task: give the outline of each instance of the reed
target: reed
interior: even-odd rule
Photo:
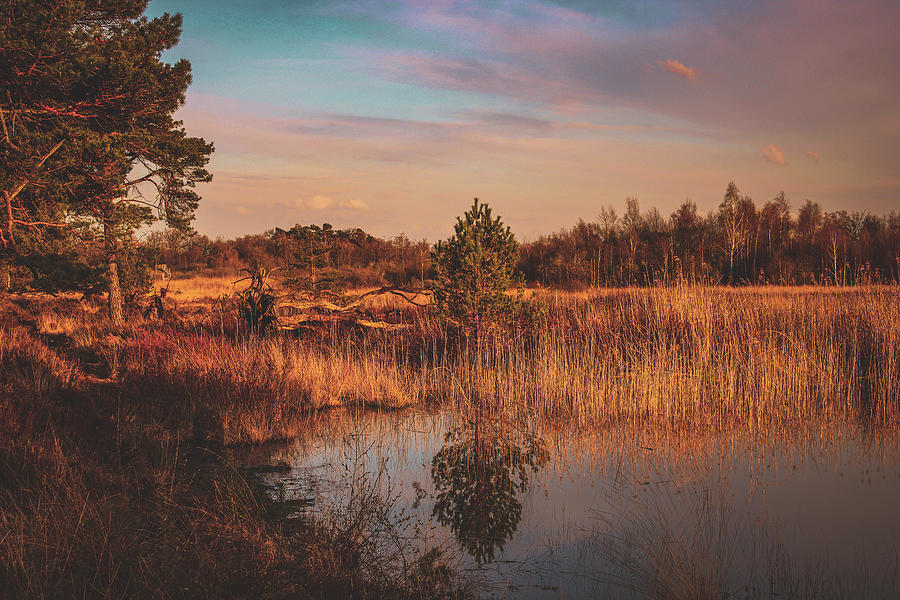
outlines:
[[[549,327],[513,341],[493,340],[468,365],[476,366],[467,376],[478,383],[473,387],[496,404],[578,421],[657,420],[706,427],[739,425],[753,428],[775,423],[864,418],[883,423],[897,418],[900,393],[900,324],[895,316],[900,310],[900,299],[895,290],[858,290],[839,294],[811,292],[806,294],[752,294],[712,288],[670,288],[641,291],[574,302],[555,297]]]
[[[858,288],[840,291],[811,289],[801,292],[789,289],[737,290],[702,287],[677,287],[632,290],[600,291],[593,294],[541,293],[551,307],[545,325],[527,330],[496,330],[477,341],[454,337],[429,314],[409,314],[409,328],[399,333],[373,333],[354,341],[348,360],[377,356],[419,376],[410,378],[424,383],[419,396],[465,411],[476,405],[518,417],[534,415],[584,424],[660,422],[698,428],[738,427],[756,429],[782,424],[862,419],[874,423],[896,423],[900,409],[900,308],[900,294],[896,288]],[[330,341],[334,347],[347,347],[347,340],[337,335]]]
[[[354,356],[350,353],[290,343],[276,339],[261,340],[249,339],[236,343],[201,336],[157,332],[143,338],[130,340],[121,350],[122,382],[127,394],[140,398],[147,418],[189,436],[215,440],[226,444],[263,442],[271,439],[292,437],[298,434],[298,420],[304,415],[321,408],[346,405],[398,408],[416,403],[422,384],[419,373],[400,368],[387,356]]]
[[[258,339],[242,334],[220,304],[208,299],[204,311],[185,311],[178,327],[134,317],[125,328],[112,332],[96,311],[82,310],[72,301],[28,305],[39,333],[56,339],[83,363],[94,363],[94,374],[113,378],[153,421],[187,435],[233,443],[255,443],[296,435],[299,416],[322,408],[345,405],[397,408],[421,403],[438,404],[466,413],[476,407],[518,419],[535,417],[584,426],[661,424],[699,430],[731,428],[764,431],[787,425],[848,421],[896,425],[900,416],[900,291],[895,287],[738,289],[680,286],[571,293],[537,291],[535,295],[549,306],[545,321],[529,328],[495,328],[476,341],[454,331],[429,310],[389,302],[371,307],[389,311],[406,326],[398,330],[366,330],[338,325]]]

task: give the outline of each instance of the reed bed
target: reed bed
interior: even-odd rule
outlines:
[[[395,330],[369,330],[337,325],[256,339],[241,332],[233,317],[223,316],[224,304],[208,301],[203,310],[186,312],[177,326],[134,317],[123,330],[111,331],[95,308],[72,301],[27,305],[39,334],[62,342],[82,366],[93,366],[96,375],[114,380],[155,422],[183,433],[231,443],[256,443],[296,435],[299,416],[322,408],[347,405],[397,408],[424,403],[449,407],[465,414],[476,407],[518,419],[534,417],[581,426],[662,424],[697,430],[736,428],[765,433],[779,427],[842,421],[895,426],[900,420],[900,289],[895,287],[738,289],[678,286],[665,288],[611,290],[571,293],[536,290],[533,295],[547,306],[546,318],[527,327],[496,327],[477,340],[453,329],[432,311],[390,299],[371,309],[391,310],[406,328]]]
[[[697,430],[736,428],[764,432],[779,427],[842,421],[897,425],[900,415],[900,292],[896,287],[823,289],[672,287],[571,293],[537,291],[535,296],[547,305],[547,319],[528,328],[496,328],[477,340],[452,329],[431,311],[384,300],[381,309],[394,311],[406,327],[399,330],[364,330],[338,326],[257,340],[221,323],[217,305],[209,308],[206,319],[174,329],[138,320],[117,335],[104,330],[97,315],[74,316],[38,317],[39,328],[49,332],[54,318],[77,347],[93,346],[112,371],[118,371],[127,390],[161,420],[176,418],[186,431],[228,443],[256,443],[296,435],[299,416],[321,408],[348,405],[396,408],[423,403],[444,406],[466,413],[476,407],[518,419],[536,417],[583,426],[662,424]]]
[[[264,442],[274,438],[292,437],[298,434],[298,418],[322,408],[350,405],[395,409],[417,403],[423,384],[421,373],[401,368],[387,356],[359,356],[275,339],[261,340],[249,339],[233,343],[210,337],[158,332],[143,338],[130,340],[121,350],[120,367],[126,392],[140,398],[147,415],[168,428],[228,444]]]
[[[789,289],[752,291],[702,287],[675,287],[581,294],[545,293],[538,296],[550,305],[546,323],[526,330],[495,330],[480,340],[455,337],[430,315],[412,315],[409,329],[399,333],[371,335],[352,346],[355,357],[386,355],[397,367],[422,373],[420,396],[465,411],[476,405],[516,416],[535,415],[583,424],[631,423],[637,425],[659,422],[699,428],[742,427],[751,429],[786,424],[860,419],[873,423],[897,423],[900,407],[900,294],[896,288],[863,288],[839,291],[811,289],[802,294]],[[346,340],[336,339],[336,346],[348,346]]]

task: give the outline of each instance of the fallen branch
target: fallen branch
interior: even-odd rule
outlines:
[[[409,290],[393,286],[386,286],[357,295],[342,295],[331,290],[313,291],[307,290],[291,291],[279,293],[268,284],[269,273],[261,269],[254,272],[247,270],[248,276],[233,283],[250,282],[247,288],[236,293],[243,316],[252,329],[260,333],[270,326],[282,331],[293,331],[310,326],[340,323],[372,329],[394,330],[406,328],[406,324],[389,322],[367,310],[363,305],[364,301],[380,296],[390,295],[400,297],[406,302],[418,308],[430,306],[431,292],[426,290]],[[261,320],[265,321],[264,325],[259,324]]]
[[[314,315],[302,314],[289,317],[280,317],[277,328],[282,331],[295,331],[303,327],[312,325],[340,323],[359,326],[371,329],[398,330],[408,328],[407,324],[396,324],[383,321],[364,318],[356,315],[339,314],[323,315]]]
[[[347,297],[329,291],[321,292],[296,292],[287,294],[279,299],[276,306],[279,323],[278,328],[282,330],[294,330],[300,327],[317,323],[345,323],[368,328],[393,330],[408,327],[404,324],[390,323],[374,315],[362,306],[365,300],[386,295],[398,296],[408,303],[419,308],[427,307],[430,303],[416,301],[421,297],[430,298],[430,291],[409,290],[392,286],[385,286],[350,298],[348,302],[339,302]],[[284,314],[289,311],[296,314]]]

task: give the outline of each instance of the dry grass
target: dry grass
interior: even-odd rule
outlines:
[[[297,434],[297,420],[305,414],[323,407],[350,405],[398,408],[416,403],[422,383],[417,374],[375,357],[351,357],[347,354],[273,340],[251,340],[235,344],[207,337],[160,332],[131,341],[123,348],[120,361],[126,392],[144,397],[149,415],[169,428],[182,430],[188,434],[227,443],[260,443],[275,438],[291,437]]]
[[[642,428],[650,424],[691,430],[736,429],[755,434],[802,425],[849,421],[873,426],[898,426],[900,407],[900,291],[896,287],[839,289],[731,289],[692,287],[565,294],[537,291],[550,307],[545,324],[526,330],[496,330],[477,343],[451,330],[429,311],[386,303],[370,307],[378,312],[397,309],[406,329],[388,331],[333,327],[261,340],[248,339],[212,299],[232,283],[219,278],[171,286],[195,301],[175,325],[132,316],[124,328],[110,329],[99,306],[67,298],[6,298],[0,313],[0,573],[19,596],[171,596],[188,586],[193,595],[215,596],[235,589],[246,595],[315,594],[296,582],[306,576],[323,590],[365,585],[341,576],[346,540],[330,536],[327,526],[315,533],[328,546],[310,563],[311,546],[293,547],[262,514],[266,511],[227,460],[204,449],[204,444],[258,443],[299,433],[303,415],[322,407],[345,404],[396,407],[429,401],[467,412],[475,406],[514,418],[536,417],[581,428],[616,423]],[[368,591],[388,589],[384,578]],[[328,573],[311,575],[311,563]],[[401,585],[397,593],[417,595]]]
[[[768,291],[762,294],[713,288],[678,288],[635,291],[608,297],[595,297],[574,305],[567,300],[553,305],[557,329],[539,333],[532,346],[519,345],[513,353],[502,345],[492,348],[485,366],[488,379],[502,383],[487,391],[504,403],[521,403],[570,419],[630,420],[661,419],[699,425],[743,425],[751,428],[777,422],[866,417],[885,422],[897,418],[900,374],[900,324],[895,316],[900,310],[900,296],[896,289],[863,289],[841,294],[813,291],[804,293]],[[506,381],[517,380],[512,390]]]
[[[550,306],[545,324],[528,330],[495,330],[477,343],[451,331],[429,309],[417,309],[399,299],[373,300],[372,311],[391,311],[408,326],[402,330],[372,331],[337,326],[260,340],[245,337],[222,305],[206,300],[199,315],[192,307],[179,328],[133,317],[124,330],[109,331],[101,313],[72,301],[29,305],[38,333],[63,339],[70,348],[92,356],[100,376],[120,375],[122,384],[163,418],[177,419],[184,431],[229,443],[264,441],[296,434],[295,418],[314,409],[348,404],[397,408],[426,401],[465,410],[475,403],[518,417],[534,415],[581,424],[656,423],[701,429],[737,427],[755,431],[793,423],[863,420],[878,424],[898,423],[900,405],[900,290],[895,287],[843,288],[753,288],[672,287],[568,293],[535,291]]]
[[[276,558],[268,525],[253,516],[260,509],[249,490],[234,478],[221,477],[217,485],[199,484],[192,474],[199,464],[188,464],[174,443],[144,438],[128,409],[116,404],[106,388],[94,388],[80,368],[22,328],[0,328],[0,578],[11,597],[110,597],[168,595],[192,585],[195,592],[253,585],[259,569],[271,568]],[[177,562],[183,571],[168,569],[169,561]],[[219,561],[203,561],[204,554],[219,556]]]
[[[239,280],[241,276],[224,277],[201,276],[173,278],[169,284],[168,294],[178,302],[193,302],[199,300],[209,300],[232,294],[234,290],[234,283]]]
[[[515,416],[536,415],[578,423],[661,423],[698,428],[742,427],[752,430],[791,423],[862,419],[875,423],[896,423],[900,409],[900,299],[898,288],[859,288],[838,291],[813,288],[800,292],[790,289],[735,290],[699,286],[655,289],[603,290],[593,294],[537,293],[551,305],[545,326],[525,331],[496,331],[478,343],[456,338],[430,315],[407,311],[405,318],[410,327],[398,333],[374,333],[354,342],[352,360],[375,356],[418,374],[424,383],[419,396],[466,410],[475,402]],[[347,345],[338,335],[332,345]]]
[[[266,436],[284,413],[268,414],[253,406],[234,407],[210,392],[229,383],[203,373],[173,341],[186,334],[135,317],[124,329],[114,330],[85,313],[82,319],[69,317],[81,310],[74,300],[3,298],[0,326],[0,578],[9,597],[50,598],[126,597],[407,598],[445,598],[454,591],[439,556],[428,554],[420,559],[412,547],[401,549],[411,559],[410,568],[398,572],[396,562],[380,564],[377,556],[364,555],[365,565],[344,552],[353,542],[323,521],[287,519],[288,512],[247,484],[227,452],[219,444],[196,443],[179,434],[192,426],[177,419],[230,418],[235,410],[250,423],[254,414],[265,415]],[[154,356],[137,352],[138,340],[168,340],[173,350],[166,363],[170,374],[185,376],[169,398],[148,378],[145,388],[129,387],[142,374],[131,361]],[[207,336],[204,341],[211,352],[224,352],[230,377],[247,367],[244,357],[255,370],[275,359],[276,351],[234,345],[231,349]],[[367,535],[392,536],[388,523],[380,523],[372,533],[363,514],[346,514]],[[205,392],[188,400],[180,393],[192,384]],[[98,360],[107,362],[104,378],[92,373]],[[242,385],[269,381],[265,370]],[[366,507],[379,507],[380,498],[368,498]],[[217,361],[211,353],[205,357],[207,369]],[[168,412],[168,420],[147,418]],[[182,407],[196,403],[196,414]],[[256,398],[271,388],[260,387]]]

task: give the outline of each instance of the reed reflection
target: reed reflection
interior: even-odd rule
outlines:
[[[549,454],[546,445],[541,438],[530,432],[522,432],[510,427],[494,426],[488,427],[479,418],[447,432],[444,445],[432,460],[431,474],[435,491],[434,516],[441,524],[450,528],[463,548],[480,564],[491,563],[495,558],[495,552],[512,538],[522,517],[522,504],[518,496],[526,491],[530,475],[548,462]]]

